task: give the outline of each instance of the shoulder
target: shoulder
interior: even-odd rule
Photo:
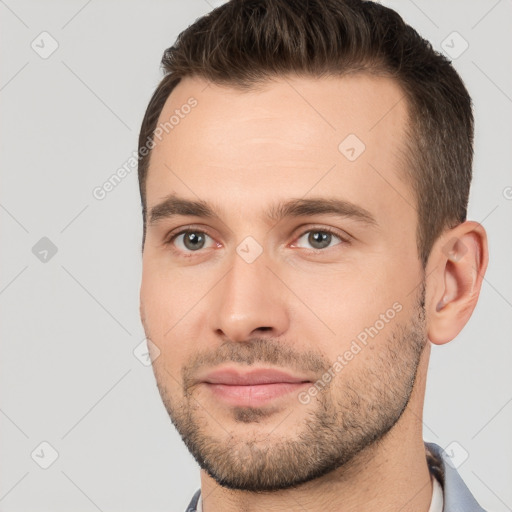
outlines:
[[[188,506],[185,512],[197,512],[197,508],[201,492],[201,491],[202,490],[198,489],[193,496],[191,501]]]
[[[432,443],[425,443],[427,455],[427,460],[430,470],[433,475],[441,484],[443,488],[444,508],[444,512],[486,512],[478,503],[458,473],[453,464],[449,454],[436,444]]]

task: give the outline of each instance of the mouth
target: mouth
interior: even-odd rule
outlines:
[[[244,372],[231,368],[214,371],[206,375],[201,381],[213,396],[214,398],[230,405],[252,407],[257,407],[290,395],[311,384],[310,380],[305,377],[292,375],[284,371],[268,368],[262,368]]]

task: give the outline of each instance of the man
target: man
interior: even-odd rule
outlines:
[[[187,510],[220,511],[308,510],[425,512],[482,510],[438,446],[422,442],[422,411],[431,343],[444,344],[453,339],[468,321],[476,304],[488,259],[486,233],[480,224],[465,220],[472,168],[473,121],[470,98],[455,69],[393,11],[378,4],[356,0],[232,0],[193,23],[163,55],[165,75],[150,102],[141,128],[139,177],[144,225],[141,313],[161,397],[171,419],[201,468],[201,486]]]

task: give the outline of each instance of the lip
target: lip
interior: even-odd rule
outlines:
[[[312,381],[300,376],[294,376],[284,371],[273,369],[258,369],[242,372],[235,369],[222,369],[211,372],[201,381],[209,390],[215,398],[233,406],[258,407],[297,391],[302,387],[310,385]]]
[[[236,386],[253,386],[266,384],[287,383],[295,384],[299,383],[310,382],[308,379],[301,376],[294,376],[284,371],[268,368],[263,368],[242,372],[232,368],[214,370],[213,372],[208,373],[201,381],[211,384],[220,384]]]

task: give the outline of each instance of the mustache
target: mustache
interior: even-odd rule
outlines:
[[[264,363],[305,373],[323,374],[328,370],[331,364],[324,355],[310,350],[299,352],[284,342],[266,338],[253,338],[247,341],[237,342],[228,341],[210,351],[203,351],[195,354],[188,364],[182,368],[182,375],[185,391],[195,381],[194,377],[198,370],[206,366],[212,367],[228,363],[237,363],[243,365],[250,366],[256,363]]]

